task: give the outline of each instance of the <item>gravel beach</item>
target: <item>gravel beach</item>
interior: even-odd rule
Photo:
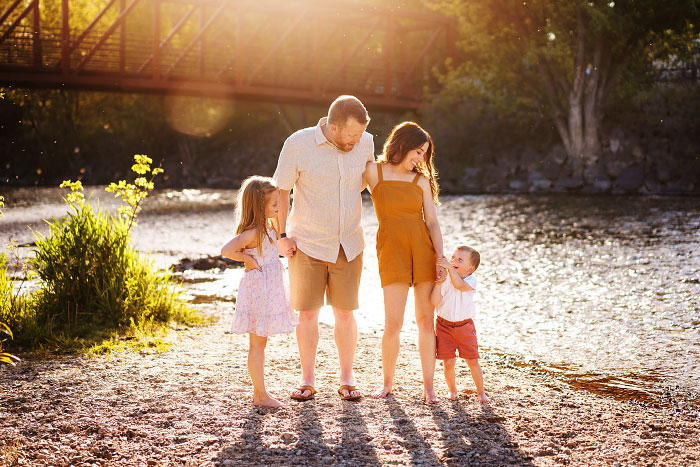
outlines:
[[[174,345],[166,353],[122,353],[96,357],[27,358],[17,366],[0,368],[0,466],[131,465],[135,466],[316,465],[569,465],[658,465],[683,466],[700,464],[700,421],[694,413],[677,413],[594,395],[485,352],[482,364],[491,405],[478,404],[466,364],[458,365],[459,401],[442,400],[431,407],[421,401],[420,366],[416,345],[404,342],[397,369],[396,391],[385,400],[341,401],[337,394],[337,358],[330,326],[321,328],[315,401],[299,403],[288,398],[300,372],[294,335],[271,337],[268,344],[266,378],[270,391],[283,398],[288,407],[275,410],[254,407],[246,366],[247,336],[227,334],[228,323],[223,320],[212,326],[173,330],[166,339]],[[380,334],[360,334],[356,362],[356,383],[366,396],[381,382]],[[447,391],[438,363],[436,377],[438,393]]]

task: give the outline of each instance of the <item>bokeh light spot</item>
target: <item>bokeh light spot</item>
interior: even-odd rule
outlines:
[[[209,137],[218,132],[228,121],[234,111],[232,102],[220,99],[190,97],[182,96],[168,96],[166,100],[166,118],[170,126],[179,132],[190,135]]]

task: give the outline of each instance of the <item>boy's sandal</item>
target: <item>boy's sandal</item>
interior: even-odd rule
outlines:
[[[306,386],[301,386],[294,388],[302,394],[296,395],[293,392],[290,396],[292,400],[305,401],[313,399],[314,395],[315,395],[316,391],[313,386],[304,385]],[[303,396],[304,391],[308,391],[310,392],[309,396]]]
[[[338,390],[338,394],[340,395],[342,400],[349,400],[351,401],[358,400],[363,396],[359,395],[355,396],[350,395],[351,392],[357,390],[355,386],[345,385],[341,385]],[[349,394],[346,396],[343,394],[343,390],[347,390]]]

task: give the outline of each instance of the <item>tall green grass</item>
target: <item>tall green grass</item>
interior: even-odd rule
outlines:
[[[63,349],[80,347],[82,338],[93,341],[108,338],[114,342],[116,332],[142,335],[145,328],[150,332],[172,321],[191,324],[202,323],[203,319],[189,309],[182,297],[179,286],[174,282],[170,271],[157,269],[148,257],[137,252],[131,244],[130,234],[142,202],[153,188],[153,178],[163,170],[156,168],[151,170],[149,157],[137,155],[132,170],[138,175],[132,184],[123,180],[106,188],[125,202],[118,213],[109,213],[95,208],[84,198],[80,182],[65,182],[60,186],[70,188],[71,192],[64,198],[70,209],[64,218],[48,220],[49,230],[47,235],[36,234],[34,255],[25,261],[33,276],[38,277],[38,289],[31,293],[22,294],[7,271],[5,261],[0,262],[0,323],[7,323],[13,328],[16,340],[36,346],[48,343]],[[150,181],[144,177],[150,173]]]
[[[29,262],[41,281],[41,288],[35,293],[34,302],[37,325],[52,334],[62,333],[73,336],[83,336],[97,329],[123,327],[132,320],[151,319],[161,322],[188,319],[188,312],[177,287],[172,283],[170,271],[158,271],[147,257],[141,255],[131,246],[127,222],[123,217],[96,210],[88,203],[71,205],[72,211],[63,219],[49,222],[49,235],[37,238],[34,258]]]
[[[10,327],[6,324],[9,320],[7,318],[12,310],[16,307],[16,296],[18,295],[14,287],[14,283],[7,271],[7,257],[3,252],[0,256],[0,335],[5,334],[11,339],[14,337]],[[4,342],[8,339],[3,337],[0,341],[0,363],[9,364],[14,365],[14,361],[19,360],[14,355],[4,352]],[[3,215],[2,208],[4,208],[4,197],[0,195],[0,219]],[[4,96],[0,93],[0,99]]]

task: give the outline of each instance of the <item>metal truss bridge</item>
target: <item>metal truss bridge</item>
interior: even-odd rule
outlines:
[[[447,58],[455,54],[456,22],[438,14],[333,1],[167,0],[5,0],[0,15],[0,86],[59,88],[215,97],[295,104],[327,104],[340,94],[354,94],[370,107],[390,110],[417,109],[426,89],[434,88],[437,83],[432,68],[444,69]]]

